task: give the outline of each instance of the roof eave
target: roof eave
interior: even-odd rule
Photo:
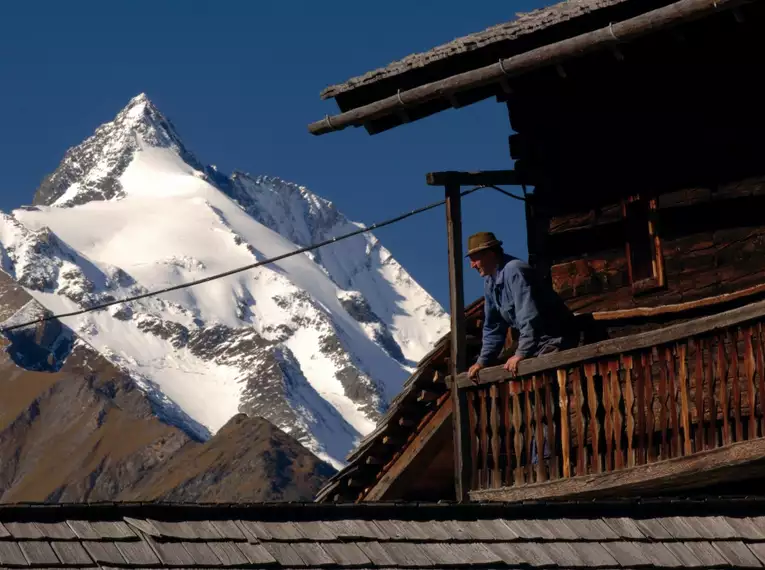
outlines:
[[[487,98],[499,92],[500,87],[511,78],[516,78],[533,71],[610,47],[617,43],[636,39],[712,13],[734,8],[748,0],[679,0],[673,3],[603,27],[523,52],[487,65],[404,90],[399,90],[393,95],[387,96],[311,123],[307,128],[311,134],[320,135],[354,126],[364,126],[371,135],[408,122],[412,122],[453,106],[464,106]],[[329,98],[333,85],[322,92]],[[458,96],[468,100],[454,104]],[[340,93],[336,91],[331,97],[337,98]],[[481,95],[470,94],[477,90]]]
[[[578,19],[591,13],[625,3],[631,0],[581,0],[577,2],[564,1],[525,13],[517,13],[515,18],[509,21],[493,25],[479,32],[467,34],[423,52],[413,53],[386,65],[350,78],[343,82],[328,86],[319,94],[322,100],[350,94],[355,90],[368,87],[382,80],[394,79],[408,73],[421,71],[439,62],[458,56],[481,50],[499,43],[511,41],[530,36],[558,25]]]

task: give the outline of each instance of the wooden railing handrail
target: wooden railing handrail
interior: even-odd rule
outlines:
[[[640,350],[725,328],[765,316],[765,300],[714,315],[698,318],[687,322],[669,326],[661,329],[603,341],[567,350],[521,361],[518,366],[518,378],[608,356]],[[513,378],[501,365],[482,369],[476,381],[469,379],[466,372],[457,375],[457,387],[462,388],[502,381]]]

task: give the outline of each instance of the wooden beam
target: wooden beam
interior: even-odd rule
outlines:
[[[447,98],[453,94],[497,83],[506,78],[519,76],[544,67],[551,66],[603,49],[608,49],[616,43],[628,41],[669,29],[682,23],[738,6],[750,0],[680,0],[673,3],[608,26],[534,49],[486,66],[402,91],[390,96],[313,123],[308,126],[309,132],[315,135],[341,130],[349,126],[355,126],[387,116],[401,109],[401,99],[405,100],[407,109],[433,100]]]
[[[446,201],[446,214],[448,245],[451,326],[451,339],[450,372],[453,378],[466,369],[466,339],[464,307],[461,211],[460,185],[451,182],[445,189]],[[468,484],[470,471],[469,456],[469,432],[467,422],[467,399],[464,392],[454,388],[452,392],[455,457],[455,488],[457,500],[461,502],[468,499]]]
[[[628,309],[607,311],[599,311],[588,314],[595,320],[614,320],[656,316],[679,313],[735,301],[746,297],[765,293],[765,284],[759,284],[738,291],[712,296],[697,300],[668,305],[661,305],[653,307],[640,307]],[[589,313],[582,313],[577,315],[586,315]]]
[[[645,349],[656,345],[673,342],[685,338],[718,330],[749,321],[765,317],[765,301],[758,302],[710,316],[700,318],[656,330],[618,338],[606,340],[576,348],[521,361],[518,366],[518,376],[525,376],[545,371],[573,365],[589,360]],[[465,372],[451,377],[457,379],[457,387],[462,388],[478,384],[493,383],[511,378],[508,372],[500,366],[482,369],[476,382],[471,381]]]
[[[407,468],[414,458],[418,456],[423,449],[439,431],[452,413],[452,405],[447,400],[411,442],[364,498],[364,501],[377,501],[385,499],[385,494],[398,478],[404,474]]]
[[[436,400],[439,398],[439,394],[435,392],[426,390],[421,390],[417,398],[417,402],[428,402]]]
[[[381,436],[390,430],[393,426],[389,424],[387,420],[394,415],[390,412],[388,412],[372,432],[366,435],[359,444],[346,458],[351,463],[370,449]]]
[[[451,185],[464,186],[493,185],[517,185],[521,184],[519,178],[514,170],[498,170],[496,171],[482,171],[472,172],[454,171],[432,172],[426,174],[426,181],[429,186],[447,186]]]
[[[743,480],[765,473],[765,438],[736,443],[688,456],[680,457],[602,474],[589,475],[540,483],[495,489],[476,490],[470,493],[471,499],[477,501],[509,502],[546,499],[563,496],[582,499],[611,496],[625,497],[629,494],[642,494],[660,491],[688,489],[728,481]]]

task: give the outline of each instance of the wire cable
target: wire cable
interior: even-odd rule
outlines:
[[[526,193],[525,184],[523,187],[524,193],[524,197],[509,192],[498,187],[493,185],[484,185],[479,188],[486,188],[493,189],[511,198],[521,201],[527,201],[527,197]]]
[[[365,233],[396,223],[413,216],[435,208],[444,204],[447,200],[441,200],[398,216],[346,234],[338,236],[273,257],[268,259],[196,280],[125,298],[110,301],[74,311],[50,315],[33,320],[0,328],[0,333],[6,333],[13,330],[56,319],[80,315],[116,305],[146,298],[190,287],[208,282],[269,264],[328,245],[360,234]],[[491,188],[518,200],[524,200],[524,198],[514,195],[495,186],[487,185],[481,185],[461,192],[460,197],[465,196],[484,188]]]

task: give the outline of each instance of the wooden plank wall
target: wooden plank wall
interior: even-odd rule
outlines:
[[[573,310],[580,312],[604,311],[679,303],[732,292],[765,282],[765,219],[761,214],[765,209],[765,176],[722,186],[714,191],[707,189],[677,191],[660,196],[658,203],[658,216],[667,285],[665,289],[634,297],[628,276],[620,210],[617,205],[552,217],[548,226],[552,285]]]
[[[534,185],[533,203],[527,205],[529,260],[545,274],[575,312],[592,312],[674,304],[732,292],[765,282],[765,136],[765,84],[760,79],[765,67],[761,29],[765,22],[765,6],[752,5],[744,17],[703,21],[640,41],[619,45],[615,50],[569,62],[558,70],[533,73],[517,84],[507,102],[511,126],[510,153],[516,169]],[[657,198],[658,233],[662,243],[667,287],[635,296],[628,278],[621,201],[634,194]]]

